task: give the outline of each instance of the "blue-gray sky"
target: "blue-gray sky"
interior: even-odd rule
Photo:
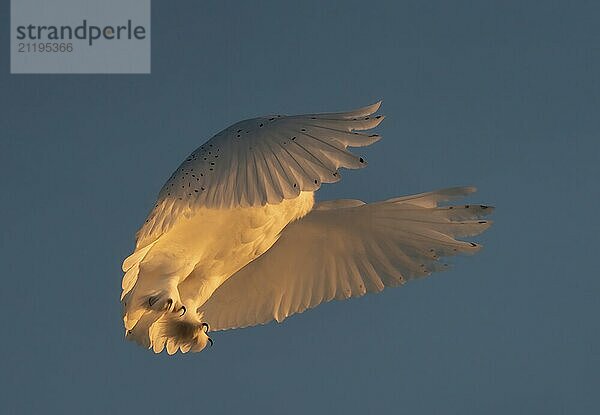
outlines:
[[[509,413],[590,414],[600,410],[600,334],[598,328],[600,280],[597,274],[600,135],[600,8],[597,2],[447,1],[329,1],[267,2],[182,0],[174,2],[154,1],[152,27],[152,75],[125,76],[104,75],[9,76],[8,0],[0,6],[2,60],[0,74],[0,165],[2,181],[1,328],[0,413],[260,413],[318,413],[505,414]],[[158,356],[124,340],[119,302],[122,259],[132,250],[134,236],[162,184],[185,156],[214,133],[238,120],[264,114],[346,110],[383,99],[382,142],[362,151],[370,163],[367,169],[345,173],[342,182],[321,189],[319,199],[347,197],[370,201],[457,185],[475,185],[481,190],[468,201],[496,204],[495,225],[479,239],[486,247],[478,256],[456,259],[454,270],[360,299],[330,303],[278,324],[214,334],[215,346],[199,354],[172,357]]]

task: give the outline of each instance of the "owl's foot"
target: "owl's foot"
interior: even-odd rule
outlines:
[[[166,311],[170,312],[179,313],[181,317],[186,313],[187,309],[181,302],[178,295],[170,295],[167,293],[163,293],[155,295],[149,296],[147,302],[147,306],[151,309],[155,311]]]

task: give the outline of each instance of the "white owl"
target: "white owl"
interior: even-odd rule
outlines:
[[[481,249],[478,244],[456,240],[455,237],[477,235],[489,227],[491,222],[480,218],[493,210],[486,205],[438,206],[439,202],[466,195],[474,191],[471,187],[453,188],[366,204],[359,200],[335,200],[314,204],[314,193],[322,184],[340,181],[339,168],[360,168],[366,166],[365,160],[350,153],[347,147],[362,147],[378,142],[380,135],[355,132],[375,128],[384,118],[373,114],[380,108],[378,103],[351,112],[286,116],[274,115],[242,121],[224,130],[194,151],[178,168],[164,186],[153,209],[137,235],[136,249],[123,263],[122,299],[126,337],[159,353],[166,347],[168,353],[202,351],[210,341],[208,331],[246,327],[276,321],[334,299],[346,299],[385,289],[448,267],[439,258],[460,253],[473,253]]]

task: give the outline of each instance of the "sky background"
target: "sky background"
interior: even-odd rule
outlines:
[[[600,359],[598,249],[600,179],[600,6],[595,1],[429,1],[264,1],[153,1],[151,75],[9,75],[9,1],[0,4],[0,168],[2,191],[0,354],[0,413],[198,413],[317,414],[321,413],[494,414],[591,414],[600,412]],[[321,188],[318,199],[355,198],[371,201],[458,185],[476,185],[480,191],[466,201],[493,204],[495,225],[477,240],[486,246],[477,256],[454,259],[454,270],[359,299],[330,303],[277,324],[214,334],[215,346],[197,355],[158,356],[124,340],[119,299],[122,261],[133,248],[134,236],[162,185],[183,158],[218,131],[239,120],[265,114],[347,110],[383,99],[382,142],[358,152],[370,161],[367,170],[345,172],[342,182]]]

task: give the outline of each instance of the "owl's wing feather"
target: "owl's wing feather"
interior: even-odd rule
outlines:
[[[349,152],[346,148],[366,146],[379,140],[381,136],[357,133],[356,131],[372,129],[383,120],[383,116],[371,116],[380,107],[379,103],[350,112],[288,116],[270,116],[241,121],[220,132],[193,152],[178,168],[160,191],[157,202],[138,235],[137,248],[143,247],[168,230],[177,216],[191,214],[197,207],[216,208],[226,208],[277,204],[283,200],[297,197],[301,191],[315,191],[324,183],[333,183],[340,179],[339,168],[360,168],[366,165],[364,159]]]
[[[475,252],[481,248],[478,244],[460,241],[453,238],[479,234],[489,227],[492,222],[479,219],[493,209],[480,205],[438,207],[438,202],[472,193],[473,188],[453,188],[370,204],[354,200],[331,201],[323,203],[305,217],[288,225],[283,231],[278,241],[264,254],[240,270],[219,287],[200,310],[214,331],[263,324],[273,320],[281,321],[289,316],[330,300],[361,296],[368,292],[380,292],[384,287],[399,285],[410,279],[428,275],[432,272],[446,269],[447,264],[439,262],[440,257]]]

